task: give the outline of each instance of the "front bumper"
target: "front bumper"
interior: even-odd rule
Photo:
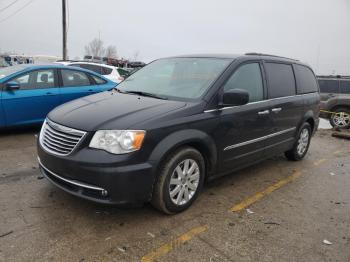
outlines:
[[[125,156],[112,156],[106,161],[105,156],[106,152],[99,150],[82,149],[82,152],[77,153],[72,156],[66,156],[64,157],[53,155],[45,151],[38,142],[38,160],[41,172],[48,180],[56,186],[69,193],[85,199],[104,204],[130,204],[143,203],[149,201],[151,197],[154,179],[153,172],[152,163],[126,164]]]

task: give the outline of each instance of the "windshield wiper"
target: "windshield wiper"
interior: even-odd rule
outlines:
[[[163,96],[161,96],[154,94],[146,92],[140,91],[124,91],[118,90],[123,93],[127,93],[134,94],[142,96],[150,97],[159,99],[168,100],[168,98]]]

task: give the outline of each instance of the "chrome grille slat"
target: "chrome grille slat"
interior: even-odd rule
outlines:
[[[44,142],[49,143],[47,144],[52,144],[52,145],[62,149],[62,150],[66,150],[70,151],[72,148],[72,146],[69,147],[61,145],[60,144],[55,142],[52,140],[48,140],[48,139],[44,137]]]
[[[48,142],[43,141],[43,144],[47,147],[52,150],[59,151],[61,153],[67,154],[66,153],[68,152],[65,150],[58,149],[53,146],[49,144],[46,143]]]
[[[84,136],[85,136],[86,132],[74,129],[60,125],[51,121],[47,119],[44,123],[40,135],[40,143],[43,148],[50,153],[63,156],[69,155],[76,147],[80,143]]]
[[[80,139],[79,137],[75,137],[67,135],[61,132],[59,132],[55,130],[48,125],[45,127],[48,128],[49,132],[51,132],[55,134],[56,135],[64,137],[69,139],[74,140],[76,141]]]
[[[64,146],[74,146],[75,144],[74,142],[70,142],[61,140],[56,139],[55,137],[49,134],[49,132],[46,132],[44,135],[44,137],[49,137],[49,139],[54,141],[55,142],[63,145]]]

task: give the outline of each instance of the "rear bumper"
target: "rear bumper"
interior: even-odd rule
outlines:
[[[96,162],[85,159],[78,160],[66,157],[55,156],[43,150],[38,142],[38,160],[40,169],[43,175],[53,184],[63,190],[73,195],[92,201],[103,204],[130,204],[143,203],[149,201],[152,195],[153,181],[153,169],[151,164],[147,163],[143,163],[131,165],[125,165],[114,162],[101,164],[101,155],[99,150],[91,151],[88,153],[92,155],[87,159],[94,159]]]

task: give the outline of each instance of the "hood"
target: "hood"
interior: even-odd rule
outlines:
[[[186,102],[164,100],[130,94],[124,94],[116,92],[104,92],[98,94],[85,97],[69,102],[58,107],[49,113],[48,118],[53,121],[62,125],[73,128],[86,131],[95,131],[101,129],[127,129],[133,125],[180,108],[185,106]]]

